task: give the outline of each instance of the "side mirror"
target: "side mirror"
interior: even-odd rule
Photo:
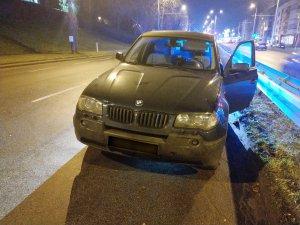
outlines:
[[[232,66],[233,67],[229,69],[229,72],[230,74],[238,72],[248,72],[250,68],[248,63],[235,63],[237,64],[233,64]]]
[[[117,52],[116,55],[116,59],[120,60],[122,63],[124,60],[124,53],[120,52]]]

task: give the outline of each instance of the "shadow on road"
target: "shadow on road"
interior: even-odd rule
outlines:
[[[199,172],[195,169],[187,165],[179,164],[164,162],[159,162],[150,160],[138,159],[133,157],[129,157],[120,155],[113,154],[108,152],[103,152],[103,155],[108,158],[128,166],[132,168],[133,169],[138,169],[147,172],[162,174],[175,175],[193,175]]]
[[[156,162],[105,153],[101,153],[98,149],[88,148],[83,161],[80,174],[75,178],[71,193],[70,202],[67,213],[66,224],[163,224],[182,224],[187,214],[191,212],[195,196],[201,191],[204,185],[210,178],[213,174],[211,171],[200,173],[188,166],[169,163]]]
[[[250,150],[246,150],[241,142],[230,126],[229,126],[227,139],[226,144],[227,154],[231,180],[232,183],[249,183],[256,182],[258,178],[259,173],[265,164],[259,157],[259,156]]]
[[[216,172],[200,170],[199,172],[189,166],[171,163],[153,161],[105,153],[93,148],[88,148],[83,159],[80,173],[74,180],[65,224],[186,224],[226,224],[224,218],[231,224],[271,224],[270,219],[267,215],[266,204],[257,191],[259,174],[264,164],[254,153],[245,149],[231,128],[229,128],[227,143],[227,151],[230,181],[223,178],[228,172],[225,162],[220,166]],[[225,211],[231,201],[234,209]],[[228,215],[231,213],[236,215],[233,217]]]
[[[270,208],[273,207],[268,205],[263,196],[261,189],[262,188],[259,182],[259,176],[265,164],[255,153],[250,150],[246,150],[230,126],[229,127],[226,145],[229,169],[232,186],[233,200],[235,205],[236,217],[239,224],[256,225],[258,224],[263,225],[268,224],[272,225],[277,224],[277,222],[274,215],[270,215]]]

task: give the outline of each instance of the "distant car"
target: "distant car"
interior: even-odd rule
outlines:
[[[253,41],[240,42],[224,69],[221,65],[217,46],[212,35],[198,33],[178,31],[152,31],[141,35],[125,55],[117,52],[116,57],[121,63],[114,68],[104,73],[89,84],[80,97],[73,120],[77,139],[83,143],[100,148],[104,151],[109,151],[115,153],[186,163],[210,169],[216,169],[225,145],[228,123],[228,114],[248,107],[255,93],[258,76],[255,64],[255,50]]]
[[[267,43],[260,42],[256,42],[258,43],[255,43],[255,49],[258,50],[262,50],[266,51],[267,49]]]
[[[285,61],[284,65],[282,67],[282,71],[287,74],[295,78],[300,79],[300,51],[296,52],[293,52],[290,57],[288,57]]]
[[[273,46],[277,48],[285,49],[285,44],[283,43],[278,43]]]

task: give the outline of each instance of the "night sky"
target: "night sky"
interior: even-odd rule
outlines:
[[[259,4],[258,10],[262,9],[266,4],[272,4],[273,0],[252,0],[254,1],[248,0],[182,0],[187,4],[189,12],[191,22],[193,27],[198,27],[202,29],[202,27],[206,17],[211,9],[218,11],[221,9],[224,11],[223,15],[218,17],[217,28],[219,32],[224,30],[226,28],[230,28],[237,27],[239,22],[247,18],[252,19],[251,15],[255,13],[248,8],[251,2],[255,3],[258,2]]]

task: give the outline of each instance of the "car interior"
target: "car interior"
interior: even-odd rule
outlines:
[[[145,59],[145,65],[176,65],[198,69],[210,69],[212,63],[211,51],[208,45],[204,44],[198,42],[196,46],[191,41],[183,40],[176,40],[175,44],[171,43],[169,39],[157,39],[148,43],[144,53]]]

